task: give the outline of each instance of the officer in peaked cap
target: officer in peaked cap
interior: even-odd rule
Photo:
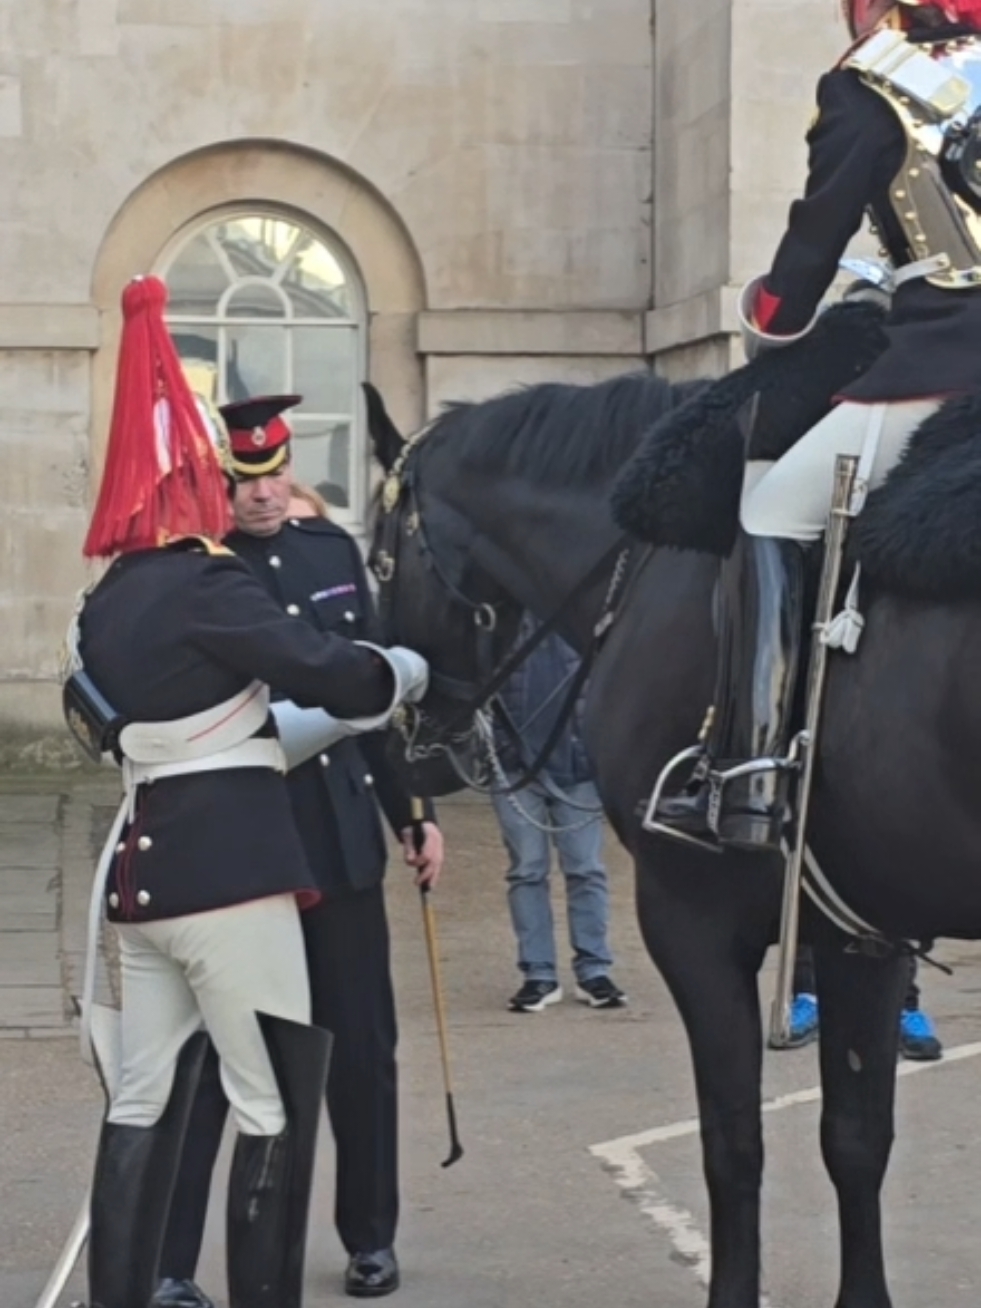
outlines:
[[[282,415],[287,410],[302,402],[302,397],[294,394],[251,398],[226,404],[219,409],[225,421],[231,445],[233,466],[236,476],[244,478],[259,478],[278,473],[290,459],[291,429]]]
[[[394,1250],[398,1205],[396,1060],[397,1035],[383,887],[386,854],[379,804],[422,883],[435,884],[443,858],[440,830],[429,820],[421,854],[412,845],[410,797],[387,762],[385,732],[345,740],[288,773],[287,782],[295,820],[323,901],[302,916],[312,991],[313,1020],[333,1032],[335,1041],[326,1098],[337,1154],[335,1222],[349,1257],[344,1289],[354,1297],[380,1297],[398,1288],[399,1272]],[[234,506],[236,528],[224,542],[244,561],[284,612],[321,633],[376,640],[376,621],[360,550],[346,530],[322,517],[290,518],[290,429],[282,414],[300,402],[297,394],[253,398],[224,405],[221,411],[229,430],[235,479]],[[200,1308],[209,1302],[193,1283],[204,1223],[209,1181],[228,1105],[213,1067],[208,1065],[192,1118],[161,1268],[162,1280],[154,1308]]]

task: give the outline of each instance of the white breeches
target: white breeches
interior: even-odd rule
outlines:
[[[861,456],[867,436],[881,414],[882,428],[869,479],[869,489],[879,486],[901,458],[912,432],[941,406],[941,399],[923,399],[881,405],[841,402],[775,463],[753,462],[747,465],[741,508],[742,527],[751,535],[812,541],[820,538],[826,528],[833,496],[835,464],[838,454]]]
[[[283,894],[217,910],[140,924],[115,924],[120,943],[122,988],[122,1073],[109,1113],[111,1123],[150,1127],[160,1118],[169,1099],[177,1057],[186,1040],[204,1025],[219,1054],[223,1084],[240,1132],[252,1135],[278,1135],[287,1121],[268,1053],[255,1015],[257,1011],[303,1023],[310,1022],[310,991],[299,912],[293,894]]]

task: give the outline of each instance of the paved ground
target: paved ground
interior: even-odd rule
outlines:
[[[513,1017],[502,1006],[515,981],[495,830],[485,808],[471,800],[443,810],[453,855],[438,909],[465,1160],[446,1172],[439,1167],[447,1142],[417,896],[394,868],[390,888],[403,1040],[404,1220],[400,1243],[406,1285],[394,1302],[406,1308],[696,1308],[705,1301],[697,1279],[704,1271],[706,1216],[700,1180],[687,1055],[674,1012],[641,947],[633,922],[629,869],[611,850],[617,976],[633,1000],[623,1013],[592,1013],[569,1001],[541,1016]],[[0,1166],[0,1307],[31,1308],[84,1192],[101,1104],[92,1077],[64,1032],[64,988],[76,985],[83,905],[93,843],[111,797],[104,780],[83,776],[69,787],[58,781],[5,783],[0,794],[0,1035]],[[901,1135],[888,1193],[888,1229],[896,1308],[975,1308],[981,1288],[978,1185],[981,1137],[981,949],[956,945],[942,955],[958,964],[953,979],[928,973],[925,993],[957,1058],[900,1080]],[[767,1267],[772,1308],[830,1308],[836,1260],[831,1194],[817,1155],[814,1051],[770,1057],[766,1092],[783,1097],[768,1116]],[[342,1255],[329,1228],[330,1147],[324,1141],[311,1251],[308,1308],[338,1306]],[[221,1295],[220,1225],[216,1211],[201,1278]]]

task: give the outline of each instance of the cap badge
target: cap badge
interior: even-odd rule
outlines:
[[[251,440],[253,445],[261,448],[267,443],[267,434],[264,428],[260,426],[256,426],[252,431]]]

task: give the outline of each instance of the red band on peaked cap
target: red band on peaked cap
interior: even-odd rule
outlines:
[[[220,406],[220,412],[226,423],[233,453],[236,457],[254,455],[267,458],[290,439],[291,429],[280,416],[286,410],[300,403],[303,396],[292,394],[287,395],[256,397]]]

